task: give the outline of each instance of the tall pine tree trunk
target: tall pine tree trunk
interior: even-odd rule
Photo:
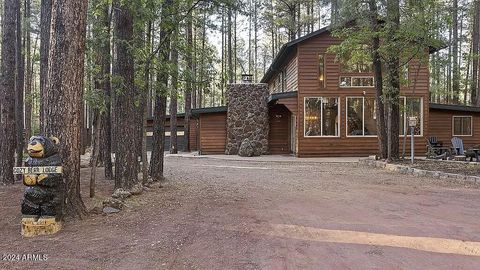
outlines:
[[[31,26],[30,22],[31,12],[31,0],[25,0],[25,36],[26,58],[26,73],[25,96],[25,134],[26,142],[32,135],[32,96],[31,98],[33,79],[33,70],[31,48],[31,39],[30,30]]]
[[[177,122],[177,113],[178,107],[177,103],[178,95],[178,51],[176,48],[177,44],[176,39],[177,41],[176,33],[174,33],[175,36],[172,41],[171,62],[173,70],[172,73],[171,87],[170,104],[170,154],[178,154],[178,150],[177,129],[178,131]]]
[[[15,48],[16,38],[15,34],[16,10],[16,0],[5,0],[2,21],[2,40],[1,61],[0,94],[0,148],[2,153],[0,156],[0,183],[7,184],[13,184],[14,180],[13,171],[16,134],[15,125]]]
[[[118,89],[115,102],[116,126],[116,130],[117,134],[122,134],[121,140],[117,140],[115,155],[115,188],[130,188],[138,182],[138,154],[137,148],[138,128],[137,118],[138,110],[134,101],[136,97],[136,89],[134,83],[134,57],[131,48],[133,40],[133,25],[134,27],[133,15],[128,4],[115,6],[115,26],[116,46],[115,71],[121,82],[116,87]]]
[[[84,63],[87,5],[88,0],[52,0],[52,18],[50,44],[48,78],[44,93],[45,129],[46,134],[60,138],[60,154],[63,166],[63,175],[66,182],[66,193],[65,210],[67,215],[81,217],[86,214],[85,207],[80,194],[80,155],[81,141],[80,135],[81,121],[80,117],[82,108],[84,73]],[[65,106],[66,102],[70,106]]]
[[[472,55],[480,55],[480,0],[475,0],[474,5],[474,20],[472,35]],[[476,106],[480,106],[480,96],[478,92],[479,78],[480,62],[479,57],[474,57],[472,63],[472,76],[471,87],[472,101]]]
[[[227,34],[228,38],[227,42],[228,50],[228,74],[229,82],[230,84],[234,82],[234,71],[233,60],[232,41],[232,8],[228,6],[228,32]]]
[[[377,125],[377,129],[379,149],[379,154],[381,158],[387,158],[387,137],[385,117],[385,108],[383,98],[383,84],[382,65],[379,51],[380,45],[380,40],[379,36],[374,36],[372,39],[372,53],[373,67],[375,79],[375,93],[376,107]],[[372,32],[379,32],[379,25],[377,20],[378,12],[377,5],[375,0],[369,0],[370,21]]]
[[[43,98],[46,87],[47,78],[48,74],[49,56],[50,36],[51,15],[52,9],[52,0],[41,0],[40,37],[40,111],[40,133],[44,132],[45,115],[44,109]]]
[[[458,27],[459,29],[458,18],[458,0],[453,0],[453,19],[452,17],[453,23],[452,49],[453,66],[452,75],[452,98],[454,103],[457,104],[459,103],[460,87],[460,81],[459,58],[459,34]]]
[[[149,165],[147,151],[147,121],[149,110],[149,97],[151,85],[150,83],[151,79],[151,61],[146,61],[144,73],[145,87],[142,93],[143,112],[142,135],[142,152],[141,156],[142,164],[142,183],[145,184],[148,182],[148,169]],[[147,30],[145,43],[144,45],[147,51],[151,52],[152,48],[151,46],[152,42],[153,24],[151,20],[147,24]]]
[[[399,68],[400,63],[399,54],[400,53],[390,52],[386,61],[386,66],[388,90],[386,96],[388,106],[387,115],[388,113],[387,126],[387,131],[389,140],[388,145],[388,160],[399,159],[399,129],[400,125],[399,121],[400,117],[399,104],[400,87]],[[386,39],[388,43],[395,44],[396,42],[396,35],[398,31],[400,22],[400,7],[399,0],[387,0],[387,26],[389,29],[389,34]]]
[[[192,94],[193,72],[193,52],[192,54],[193,46],[193,14],[188,14],[187,22],[186,26],[187,40],[187,54],[186,58],[187,64],[187,76],[186,85],[184,93],[184,112],[185,110],[184,127],[185,151],[189,152],[191,147],[189,142],[190,132],[190,122],[192,102]],[[189,6],[191,6],[191,0],[189,0]],[[222,72],[222,81],[224,76]],[[224,31],[222,27],[222,33]],[[222,40],[223,43],[223,37]]]
[[[23,161],[24,139],[24,95],[25,71],[25,61],[22,38],[22,23],[21,4],[18,0],[16,10],[16,80],[15,89],[16,93],[15,104],[16,137],[16,166],[22,166]],[[19,175],[19,179],[21,179]]]
[[[160,67],[157,76],[157,86],[155,102],[154,119],[153,123],[154,127],[151,159],[150,166],[150,175],[154,181],[158,181],[163,180],[164,159],[165,129],[166,107],[166,91],[168,88],[168,72]],[[160,38],[161,47],[159,53],[159,64],[164,65],[168,62],[170,49],[170,39],[167,32],[172,28],[171,13],[172,0],[165,0],[162,6]]]
[[[111,23],[111,19],[112,13],[108,11],[110,6],[107,5],[103,8],[102,23],[104,30],[108,39],[102,41],[102,60],[103,88],[105,101],[105,112],[101,115],[102,119],[103,150],[104,172],[106,179],[114,179],[113,173],[112,156],[112,125],[111,106],[112,102],[111,87],[111,47],[110,43]]]

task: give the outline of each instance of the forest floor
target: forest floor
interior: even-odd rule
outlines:
[[[29,268],[62,269],[420,269],[477,269],[480,264],[480,196],[477,188],[430,178],[421,178],[393,173],[361,166],[355,163],[270,162],[166,157],[166,179],[162,188],[151,189],[129,199],[128,207],[119,213],[109,215],[93,214],[81,221],[67,221],[63,230],[56,235],[27,239],[20,236],[20,205],[23,187],[19,184],[9,187],[0,187],[0,236],[0,251],[3,260],[7,254],[47,254],[47,261],[0,261],[0,269],[24,269]],[[98,197],[107,196],[112,193],[113,183],[102,178],[103,170],[98,169]],[[92,200],[87,198],[89,169],[82,169],[82,188],[87,206],[91,207],[99,198]]]

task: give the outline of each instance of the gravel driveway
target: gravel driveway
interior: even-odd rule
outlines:
[[[480,269],[480,198],[478,189],[434,179],[412,177],[359,166],[354,163],[258,162],[192,158],[168,157],[166,161],[166,181],[162,188],[150,190],[130,200],[128,208],[120,213],[106,216],[93,215],[82,221],[68,222],[62,232],[54,236],[23,240],[19,234],[21,186],[0,187],[0,208],[4,217],[0,222],[0,254],[48,254],[48,261],[0,262],[0,269],[40,267],[51,269],[298,269]],[[99,195],[111,193],[112,182],[99,179]],[[88,169],[84,169],[81,174],[88,175]],[[94,201],[85,199],[90,206]]]

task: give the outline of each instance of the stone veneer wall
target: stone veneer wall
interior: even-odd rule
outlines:
[[[233,155],[239,154],[239,150],[242,142],[248,141],[253,148],[255,156],[268,153],[269,118],[268,117],[268,102],[269,93],[267,84],[230,84],[227,90],[227,102],[228,106],[227,121],[227,136],[226,155]]]

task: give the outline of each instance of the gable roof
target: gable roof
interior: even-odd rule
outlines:
[[[268,82],[278,70],[285,60],[296,47],[300,43],[311,38],[319,35],[329,31],[330,27],[328,26],[315,31],[299,38],[291,41],[283,45],[273,61],[269,68],[260,82],[263,83],[268,83]]]
[[[331,25],[326,27],[322,28],[313,32],[284,44],[279,51],[273,61],[269,68],[263,77],[260,82],[263,83],[267,83],[274,75],[279,69],[284,62],[290,54],[296,48],[298,44],[309,39],[330,31],[332,29]],[[446,48],[446,45],[437,48],[431,47],[429,49],[429,55],[439,50]]]

